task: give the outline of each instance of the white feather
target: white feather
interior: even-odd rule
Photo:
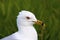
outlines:
[[[37,21],[37,20],[34,14],[28,11],[22,10],[24,11],[19,12],[19,15],[17,17],[17,23],[18,31],[12,34],[11,35],[1,39],[2,40],[38,40],[37,32],[36,31],[34,27],[33,26],[34,22],[31,21]],[[31,18],[30,19],[26,19],[27,16]]]

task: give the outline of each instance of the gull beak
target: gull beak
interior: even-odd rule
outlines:
[[[45,25],[42,21],[38,20],[34,22],[36,23],[34,24],[36,24],[44,26]]]

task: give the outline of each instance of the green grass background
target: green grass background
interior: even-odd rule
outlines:
[[[36,15],[37,19],[44,21],[46,25],[46,32],[45,30],[43,40],[60,40],[60,0],[0,0],[0,38],[2,38],[11,34],[17,31],[18,30],[16,24],[16,16],[18,15],[19,11],[23,10],[27,10],[32,12]],[[35,25],[38,27],[35,27],[38,33],[39,35],[40,33],[40,27],[39,29],[40,26]],[[40,34],[39,36],[39,40],[40,40]]]

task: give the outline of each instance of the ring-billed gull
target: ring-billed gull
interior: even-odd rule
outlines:
[[[37,20],[34,14],[33,13],[28,11],[23,10],[20,12],[19,13],[17,17],[17,23],[18,31],[9,36],[6,37],[1,39],[2,40],[38,40],[37,32],[36,31],[34,27],[33,28],[33,24],[36,24],[34,23],[39,24],[43,24],[42,21]]]

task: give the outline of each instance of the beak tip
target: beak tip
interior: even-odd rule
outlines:
[[[40,24],[43,26],[44,24],[45,23]]]
[[[45,23],[41,21],[40,20],[41,25],[40,23],[41,26],[45,26]]]
[[[44,22],[42,25],[43,26],[45,26]]]
[[[34,22],[37,24],[43,26],[45,26],[45,23],[39,20],[36,21],[38,22]]]

